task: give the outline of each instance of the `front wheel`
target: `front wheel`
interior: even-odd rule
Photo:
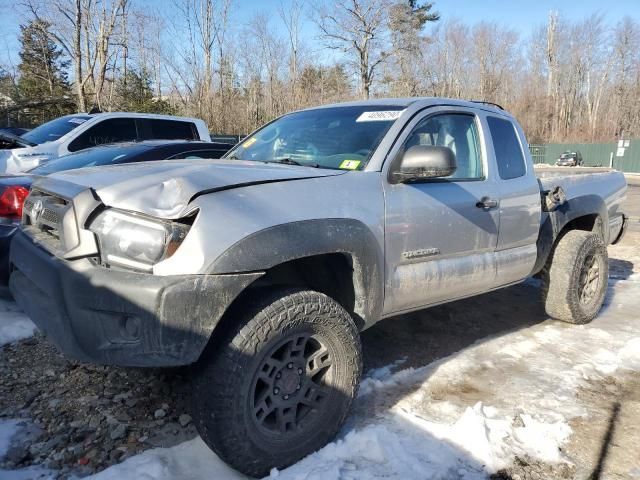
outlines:
[[[226,462],[243,473],[254,476],[265,476],[273,467],[282,468],[288,466],[323,446],[333,438],[342,424],[356,395],[361,371],[361,349],[358,331],[349,314],[329,296],[313,291],[287,289],[260,295],[251,307],[245,309],[232,320],[234,324],[222,339],[212,342],[196,367],[193,380],[193,418],[204,441]]]
[[[578,230],[571,230],[559,239],[553,251],[543,272],[542,279],[543,300],[547,314],[556,319],[576,324],[584,324],[590,322],[598,313],[604,301],[608,283],[608,257],[606,247],[600,235],[591,232]]]

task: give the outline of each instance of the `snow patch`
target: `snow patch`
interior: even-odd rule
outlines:
[[[35,467],[33,466],[17,470],[0,470],[0,479],[5,480],[53,480],[59,476],[52,471],[41,467]]]
[[[232,469],[219,459],[206,445],[199,437],[170,448],[158,448],[146,451],[128,459],[122,463],[113,466],[88,478],[95,480],[120,480],[129,478],[139,480],[201,479],[211,479],[224,478],[225,480],[242,479],[247,478]]]
[[[19,429],[18,425],[20,421],[11,419],[12,420],[0,420],[0,459],[5,456],[10,446],[10,442],[12,438]]]
[[[569,437],[572,431],[568,424],[563,420],[556,422],[549,423],[535,419],[530,415],[524,414],[519,416],[525,426],[514,429],[514,437],[518,443],[519,448],[525,453],[534,458],[550,463],[558,463],[563,460],[560,448]]]
[[[0,346],[14,342],[32,336],[37,329],[34,323],[23,313],[20,310],[14,302],[4,300],[0,300]]]
[[[0,469],[0,478],[3,480],[31,480],[35,479],[46,480],[56,478],[51,471],[39,466],[34,466],[17,470],[6,470]],[[20,429],[22,421],[13,419],[7,420],[0,420],[0,461],[5,456],[11,445],[12,438]]]

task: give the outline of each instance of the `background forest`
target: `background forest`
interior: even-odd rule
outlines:
[[[289,111],[319,104],[362,98],[392,96],[439,96],[483,100],[501,104],[519,118],[531,142],[600,141],[640,137],[640,23],[630,16],[611,24],[599,12],[580,18],[565,18],[552,11],[545,25],[534,26],[525,33],[499,23],[481,22],[470,24],[438,14],[438,5],[414,0],[282,0],[277,9],[258,12],[248,18],[241,12],[242,0],[173,0],[170,5],[140,0],[24,0],[0,5],[2,9],[19,9],[21,19],[18,60],[0,63],[0,124],[31,126],[66,113],[92,109],[169,113],[204,118],[213,133],[246,134],[264,122]]]

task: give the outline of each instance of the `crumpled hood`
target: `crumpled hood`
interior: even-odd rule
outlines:
[[[144,213],[163,218],[177,218],[184,213],[191,199],[200,194],[264,183],[339,175],[346,173],[345,171],[234,160],[169,160],[87,168],[66,171],[50,175],[53,178],[92,188],[106,205],[118,208]]]

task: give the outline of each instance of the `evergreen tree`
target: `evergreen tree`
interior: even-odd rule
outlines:
[[[403,0],[392,5],[389,14],[389,29],[391,33],[391,39],[393,55],[391,63],[397,73],[394,78],[384,80],[392,85],[391,94],[401,96],[414,96],[421,94],[418,80],[420,76],[416,70],[421,61],[421,45],[424,40],[422,33],[425,26],[428,22],[437,22],[440,17],[439,13],[432,11],[433,3],[429,2],[423,3],[416,0]]]
[[[19,54],[20,62],[18,69],[19,74],[18,87],[20,102],[28,106],[35,105],[28,110],[35,122],[40,123],[71,112],[75,109],[70,99],[70,90],[66,70],[70,63],[63,58],[62,52],[53,40],[49,32],[50,24],[42,19],[34,19],[26,25],[20,25],[21,35],[20,33],[21,50]]]
[[[152,83],[149,73],[144,69],[137,71],[132,69],[117,80],[116,89],[117,100],[116,107],[118,110],[125,111],[146,113],[175,114],[174,110],[170,104],[165,100],[160,98],[154,98],[153,94]]]

